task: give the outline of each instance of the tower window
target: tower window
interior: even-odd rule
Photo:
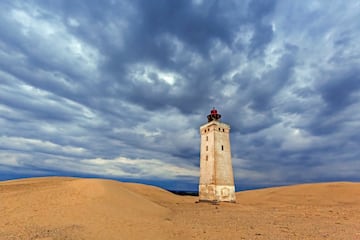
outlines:
[[[207,132],[205,128],[205,134]]]
[[[208,146],[206,146],[206,151],[208,151]]]
[[[223,152],[224,149],[224,146],[222,144],[221,148]]]
[[[206,161],[208,161],[208,156],[206,154]]]
[[[224,129],[222,129],[223,131],[224,133]]]
[[[219,132],[221,130],[219,127]]]
[[[206,136],[206,141],[208,141],[208,136]]]

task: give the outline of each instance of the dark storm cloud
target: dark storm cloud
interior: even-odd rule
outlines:
[[[258,79],[257,79],[252,82],[257,82],[258,84],[251,85],[254,89],[250,90],[250,95],[254,97],[250,105],[250,107],[257,111],[264,111],[268,110],[272,107],[271,102],[272,98],[283,88],[286,87],[287,82],[291,76],[293,65],[294,67],[294,59],[293,61],[294,56],[284,55],[280,59],[277,67],[266,72]]]
[[[204,56],[208,56],[208,52],[211,47],[212,41],[217,40],[230,44],[232,40],[232,32],[228,22],[222,11],[227,5],[218,1],[209,1],[200,7],[195,5],[190,1],[180,1],[173,3],[164,0],[154,3],[143,1],[138,1],[140,24],[133,39],[136,43],[140,40],[145,42],[144,49],[138,49],[141,55],[149,55],[153,59],[158,59],[167,62],[165,59],[171,55],[171,50],[165,44],[165,47],[156,43],[156,37],[166,33],[177,37],[194,51],[199,52]],[[141,46],[142,44],[135,45]],[[146,52],[150,50],[152,52]]]
[[[172,87],[167,84],[158,80],[158,75],[150,73],[149,78],[154,81],[150,83],[135,82],[129,77],[120,79],[123,94],[128,96],[129,100],[152,110],[169,106],[175,106],[185,113],[198,108],[205,102],[209,100],[209,95],[212,91],[211,86],[206,81],[213,80],[211,76],[211,62],[206,61],[208,70],[200,71],[203,67],[204,58],[208,58],[209,52],[214,41],[220,41],[230,46],[233,29],[229,28],[227,19],[221,16],[221,4],[217,1],[207,2],[204,7],[196,6],[189,1],[172,3],[167,1],[161,1],[154,3],[139,0],[136,4],[137,11],[134,20],[129,24],[130,32],[124,37],[125,47],[121,49],[112,49],[107,64],[110,71],[115,72],[120,70],[125,75],[124,69],[134,62],[147,64],[151,64],[163,70],[180,72],[183,77]],[[179,57],[179,51],[189,52],[188,56],[184,55]],[[173,87],[179,88],[174,95],[169,90]],[[194,57],[200,59],[200,64],[194,64]],[[179,41],[177,45],[173,40]]]
[[[81,27],[67,27],[79,37],[90,42],[106,55],[105,68],[106,73],[102,81],[103,85],[107,85],[102,91],[111,96],[121,94],[128,100],[152,110],[169,106],[175,106],[185,113],[198,109],[210,100],[216,90],[208,81],[218,81],[214,76],[222,76],[227,69],[226,64],[221,68],[221,62],[209,61],[209,50],[213,48],[214,42],[219,41],[230,48],[239,25],[244,24],[253,24],[255,34],[252,39],[252,48],[259,49],[272,39],[266,36],[264,29],[270,26],[262,24],[263,18],[272,12],[275,4],[271,2],[261,3],[259,7],[254,2],[239,4],[229,2],[228,4],[218,1],[210,1],[198,4],[189,1],[172,3],[166,1],[153,3],[139,1],[129,4],[105,1],[101,7],[92,2],[79,1],[75,4],[63,3],[45,3],[45,6],[53,11],[60,11],[63,21],[68,23],[70,18],[76,19]],[[128,69],[133,67],[131,63],[150,63],[164,70],[180,72],[183,76],[176,85],[179,89],[176,94],[170,93],[168,84],[157,81],[151,84],[137,83],[127,76]],[[48,89],[80,101],[84,102],[84,94],[78,92],[72,93],[68,90],[61,93],[61,86],[49,86]],[[90,85],[85,88],[87,93],[98,94]],[[182,51],[192,53],[179,56],[175,56],[175,51]],[[113,34],[106,29],[114,25],[120,29],[115,28]],[[194,64],[193,57],[201,59],[200,64]],[[180,50],[174,40],[178,41],[183,46]],[[113,44],[118,41],[122,43],[119,47]],[[75,76],[69,76],[69,81],[74,82],[70,79]]]
[[[250,49],[250,56],[254,57],[255,56],[260,54],[262,55],[264,50],[269,42],[270,43],[273,37],[273,30],[271,25],[266,17],[273,12],[276,5],[276,1],[251,1],[249,4],[248,14],[250,15],[248,19],[249,23],[254,23],[256,29],[254,34],[251,40]]]
[[[328,179],[357,180],[355,170],[359,170],[357,146],[359,142],[359,134],[353,130],[359,128],[359,55],[360,27],[356,18],[360,12],[359,6],[351,0],[345,7],[339,0],[330,5],[314,2],[290,3],[279,1],[138,1],[10,1],[0,3],[0,173],[10,171],[17,175],[68,173],[135,179],[185,180],[196,186],[198,171],[199,134],[198,127],[205,122],[209,110],[214,106],[218,108],[225,122],[230,123],[236,181],[256,185],[284,184]],[[341,5],[344,13],[337,11]]]
[[[237,6],[239,11],[232,10],[233,15],[228,15],[224,12],[231,10],[235,3],[226,4],[218,1],[212,1],[197,5],[189,1],[172,3],[166,1],[153,3],[138,1],[131,7],[125,7],[132,10],[125,14],[124,5],[114,4],[109,8],[105,7],[106,16],[97,17],[96,5],[88,5],[86,9],[90,8],[89,12],[80,15],[86,19],[91,18],[77,32],[81,37],[89,39],[107,56],[104,67],[105,71],[116,74],[115,80],[114,75],[110,76],[109,83],[116,93],[124,95],[130,101],[146,107],[151,110],[168,106],[175,106],[183,112],[188,113],[190,109],[198,109],[203,104],[210,101],[209,96],[213,94],[214,89],[206,82],[215,80],[213,75],[220,76],[226,71],[226,66],[220,69],[221,63],[209,61],[209,51],[218,40],[231,49],[234,35],[241,23],[248,24],[245,20],[247,16],[236,13],[243,11],[259,17],[256,21],[255,32],[252,43],[254,48],[260,48],[262,44],[268,43],[271,39],[264,40],[264,27],[261,23],[261,18],[273,10],[273,3],[255,9],[253,4]],[[185,79],[180,79],[180,83],[176,84],[179,90],[176,94],[170,94],[168,84],[154,80],[156,83],[136,83],[126,76],[133,63],[153,64],[163,70],[174,71],[181,73]],[[98,34],[96,41],[92,32],[97,29],[104,28],[118,21],[110,18],[117,12],[120,16],[124,14],[129,17],[122,22],[126,26],[122,32],[113,36],[120,39],[114,39],[108,34]],[[194,64],[193,57],[201,59],[201,64]],[[77,8],[73,6],[62,6],[64,14],[68,8]],[[117,47],[112,44],[115,40],[124,44]],[[178,56],[177,50],[191,53]],[[181,48],[174,41],[180,42]],[[111,89],[107,93],[113,95]],[[72,9],[67,15],[71,16]],[[150,86],[154,91],[149,91]]]
[[[329,115],[345,109],[348,106],[354,103],[358,100],[355,95],[360,89],[360,69],[358,69],[354,66],[355,68],[351,69],[347,72],[342,71],[334,73],[328,73],[328,76],[324,76],[327,82],[320,86],[319,87],[319,91],[326,104],[326,111]]]

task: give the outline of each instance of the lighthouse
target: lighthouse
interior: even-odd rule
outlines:
[[[221,116],[214,107],[208,116],[207,115],[208,122],[200,127],[201,142],[200,145],[200,169],[199,192],[199,201],[218,202],[236,202],[235,194],[235,190],[233,172],[231,156],[230,139],[229,135],[230,131],[230,125],[220,122]]]

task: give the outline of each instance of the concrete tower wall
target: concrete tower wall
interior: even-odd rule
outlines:
[[[213,126],[206,126],[200,131],[202,131],[201,138],[201,152],[200,157],[201,159],[200,163],[201,165],[200,170],[200,174],[202,177],[200,179],[200,183],[203,184],[215,184],[215,174],[214,167],[215,169],[214,154],[214,133],[213,129],[214,130]]]
[[[231,157],[230,141],[229,137],[230,127],[226,124],[216,121],[212,121],[200,127],[201,140],[200,153],[200,171],[199,194],[200,201],[224,201],[235,202],[235,192],[234,181]]]
[[[215,139],[214,144],[215,152],[214,150],[215,155],[216,163],[215,161],[216,167],[216,185],[234,185],[233,172],[232,167],[231,154],[229,134],[230,129],[228,125],[224,124],[218,124],[218,125],[214,132]]]
[[[199,192],[200,200],[207,200],[211,201],[216,199],[215,196],[216,194],[215,189],[216,177],[215,172],[214,149],[214,126],[207,124],[201,128],[201,136],[200,159],[200,173]]]

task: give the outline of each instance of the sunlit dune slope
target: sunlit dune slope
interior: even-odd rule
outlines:
[[[8,234],[0,233],[0,239],[10,239],[11,234],[25,240],[33,233],[48,229],[49,233],[44,232],[42,235],[51,237],[56,232],[63,232],[63,239],[68,235],[76,239],[124,239],[148,237],[154,235],[165,234],[162,228],[166,227],[167,222],[163,221],[170,212],[168,208],[162,206],[137,192],[155,196],[161,195],[165,200],[173,198],[172,194],[156,187],[141,185],[133,186],[115,181],[96,179],[83,179],[50,177],[52,178],[38,178],[0,182],[0,195],[1,199],[0,210],[2,216],[0,220],[0,229],[7,229]],[[147,228],[151,229],[145,232]]]
[[[303,184],[290,186],[268,188],[256,190],[244,191],[236,193],[237,198],[239,203],[250,204],[258,204],[262,205],[266,204],[271,205],[285,204],[306,205],[317,205],[321,206],[334,205],[342,205],[351,204],[360,206],[360,183],[342,182],[334,182],[330,183]]]

